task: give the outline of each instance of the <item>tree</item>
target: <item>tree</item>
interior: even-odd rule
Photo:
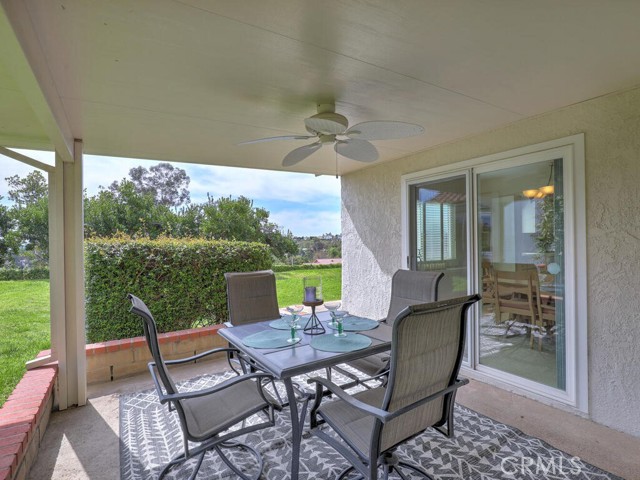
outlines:
[[[273,255],[279,258],[283,258],[287,255],[297,254],[298,248],[292,237],[291,233],[283,234],[275,223],[269,222],[269,212],[265,209],[253,206],[253,201],[243,196],[235,199],[231,197],[222,197],[216,200],[210,197],[202,207],[202,219],[200,229],[201,235],[207,238],[213,238],[267,243],[271,248]]]
[[[137,193],[142,195],[151,194],[156,204],[177,208],[182,205],[190,202],[189,188],[190,179],[185,170],[173,167],[170,163],[160,163],[147,169],[141,166],[130,169],[129,175]],[[116,181],[112,186],[117,186]]]
[[[14,246],[14,251],[17,246],[23,246],[27,251],[31,252],[38,263],[48,264],[48,256],[49,233],[48,224],[48,183],[40,171],[36,170],[29,173],[26,177],[22,178],[16,175],[6,178],[9,189],[8,196],[14,203],[9,212],[15,223],[14,229],[7,234]]]
[[[0,267],[6,265],[10,259],[10,254],[14,254],[17,253],[17,246],[15,243],[14,238],[11,234],[15,226],[15,222],[10,213],[10,209],[5,206],[0,204]],[[0,201],[3,198],[0,194]]]
[[[35,203],[39,200],[48,198],[48,184],[43,174],[39,170],[34,170],[28,174],[24,179],[16,175],[5,178],[8,185],[9,195],[9,199],[13,201],[16,206],[21,207]]]
[[[333,245],[335,246],[328,247],[330,248],[327,251],[328,257],[331,258],[340,258],[341,256],[341,249],[337,246]]]
[[[85,237],[97,236],[102,237],[109,237],[121,233],[125,233],[133,237],[142,236],[153,238],[172,230],[177,222],[177,216],[165,205],[157,204],[152,193],[139,193],[133,182],[123,178],[120,182],[115,182],[107,189],[103,189],[94,197],[85,197]]]

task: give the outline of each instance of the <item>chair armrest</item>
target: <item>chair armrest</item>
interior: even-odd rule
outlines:
[[[165,365],[173,365],[192,362],[212,354],[224,352],[236,352],[240,353],[240,351],[234,348],[226,347],[222,347],[213,349],[193,356],[175,360],[164,361]]]
[[[376,407],[374,407],[359,400],[350,395],[334,383],[326,379],[319,377],[314,377],[307,380],[308,384],[316,383],[318,390],[323,386],[342,400],[349,404],[349,405],[362,411],[378,419],[384,423],[387,421],[390,414],[386,411]]]
[[[157,378],[155,370],[155,362],[150,362],[148,366],[157,389],[160,402],[163,404],[165,403],[194,398],[210,395],[226,389],[241,382],[248,381],[255,379],[266,378],[273,380],[273,376],[265,373],[253,373],[235,377],[209,388],[197,391],[169,394],[165,394]],[[261,394],[263,398],[268,404],[268,400]],[[258,388],[259,393],[262,390]]]
[[[315,382],[319,390],[321,385],[325,387],[334,394],[353,407],[358,409],[378,419],[383,423],[387,422],[422,405],[434,400],[439,397],[453,392],[462,386],[468,384],[469,380],[465,378],[457,379],[454,384],[446,388],[404,407],[394,411],[390,412],[374,407],[358,400],[347,393],[335,384],[321,377],[314,377],[306,381],[310,384]]]
[[[429,402],[434,400],[439,397],[452,393],[459,388],[469,383],[469,380],[465,378],[460,378],[455,381],[454,384],[444,389],[434,393],[411,404],[389,413],[387,420],[391,420],[405,413]]]

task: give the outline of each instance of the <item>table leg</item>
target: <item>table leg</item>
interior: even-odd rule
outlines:
[[[299,467],[300,447],[302,436],[302,432],[304,424],[304,418],[300,419],[292,379],[288,378],[289,379],[283,379],[286,389],[290,409],[292,432],[292,447],[291,470],[291,480],[297,480],[299,475]]]

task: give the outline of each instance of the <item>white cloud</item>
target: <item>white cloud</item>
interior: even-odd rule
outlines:
[[[254,200],[254,204],[269,210],[271,220],[297,236],[306,236],[340,232],[340,180],[332,176],[316,176],[308,174],[177,163],[171,163],[176,167],[186,170],[191,180],[189,188],[192,202],[199,203],[206,201],[208,192],[213,198],[230,195],[236,197],[243,195]],[[99,191],[100,186],[107,187],[113,182],[128,177],[129,169],[141,165],[147,168],[160,162],[156,161],[85,155],[84,171],[84,187],[90,197]],[[7,188],[3,178],[16,174],[23,177],[34,168],[20,162],[0,156],[0,193],[6,197]],[[45,160],[29,152],[33,158]]]

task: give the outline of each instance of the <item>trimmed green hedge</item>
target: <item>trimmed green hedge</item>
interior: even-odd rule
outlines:
[[[325,269],[342,268],[342,263],[335,263],[333,264],[313,264],[291,265],[274,265],[271,269],[275,272],[282,272],[299,270],[320,269]]]
[[[271,269],[272,263],[269,246],[257,243],[179,239],[137,240],[126,239],[93,239],[85,241],[86,261],[86,337],[90,343],[143,335],[141,319],[129,313],[130,303],[125,299],[128,292],[141,298],[149,307],[154,316],[160,332],[173,331],[225,322],[227,317],[225,272]]]
[[[23,269],[15,268],[0,268],[0,281],[13,280],[49,280],[49,269],[46,267],[35,267],[33,268],[27,268]]]

